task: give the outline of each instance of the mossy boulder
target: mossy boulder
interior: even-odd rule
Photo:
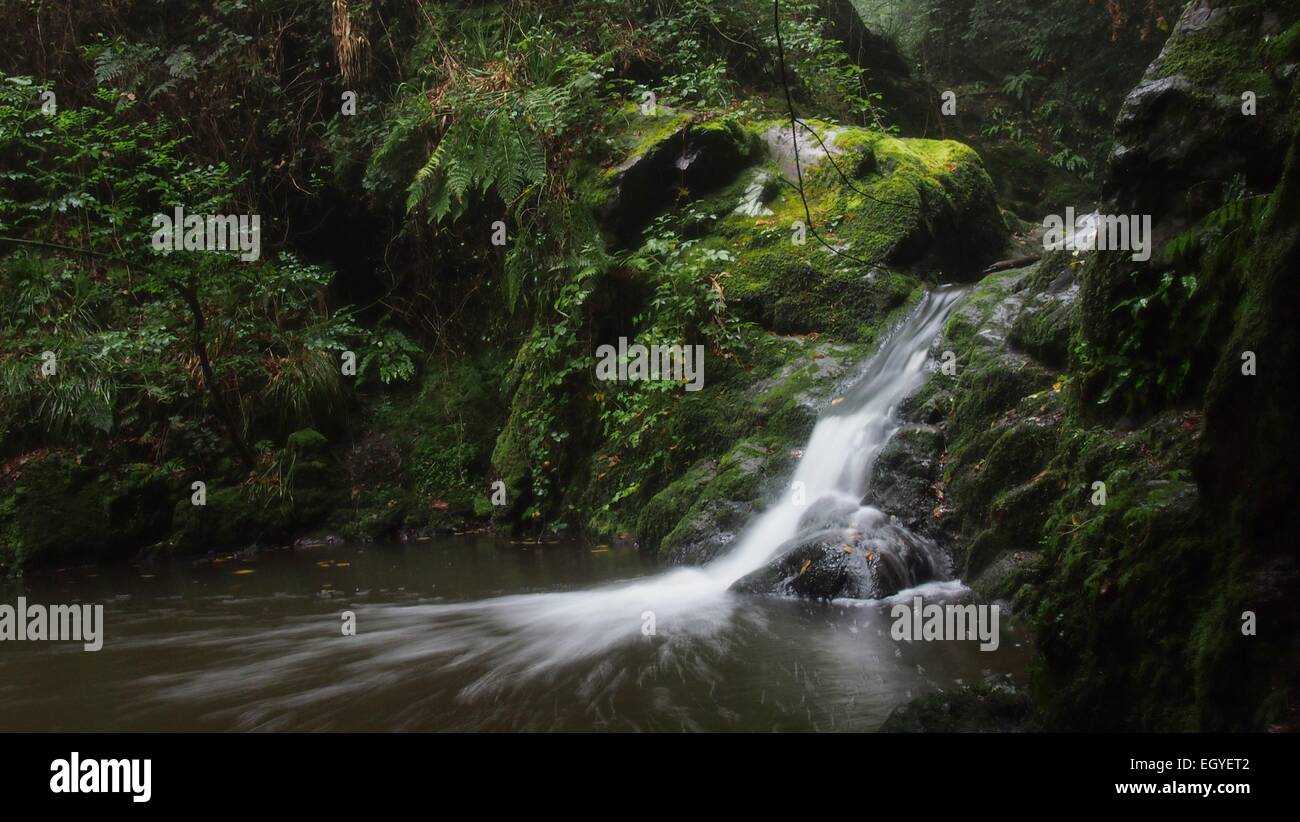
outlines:
[[[591,316],[564,320],[585,330],[573,347],[551,352],[545,325],[533,330],[520,349],[505,384],[504,415],[491,457],[492,470],[507,486],[510,503],[496,518],[513,527],[576,527],[591,535],[636,534],[643,548],[677,562],[702,562],[726,550],[748,519],[763,507],[846,367],[870,354],[880,337],[925,291],[919,269],[963,274],[1003,248],[1008,232],[977,154],[954,141],[901,139],[874,130],[810,120],[795,133],[784,120],[756,115],[750,107],[727,112],[623,111],[628,127],[612,139],[609,162],[579,167],[575,190],[604,230],[607,253],[638,245],[648,223],[662,215],[676,237],[721,261],[709,276],[711,292],[737,322],[728,350],[710,350],[704,390],[648,392],[596,383],[591,370],[580,368],[583,346],[635,336],[656,323],[664,298],[654,277],[613,263],[596,276],[585,305]],[[837,251],[827,250],[811,233],[794,243],[795,222],[810,218],[790,181],[802,175],[813,229]],[[616,433],[635,420],[635,432]]]
[[[699,466],[652,499],[651,508],[662,511],[671,501],[687,501],[687,490],[694,493],[688,505],[680,511],[676,525],[663,536],[658,549],[660,556],[675,564],[702,564],[715,558],[733,546],[741,531],[779,490],[779,485],[787,476],[792,460],[791,454],[759,442],[741,441],[714,465]]]
[[[883,317],[906,302],[916,281],[899,273],[899,266],[938,268],[958,278],[1003,248],[1008,232],[994,200],[991,183],[974,151],[956,142],[893,138],[868,130],[810,121],[799,133],[799,160],[803,172],[804,196],[787,184],[763,201],[763,211],[755,215],[745,196],[772,179],[792,179],[794,139],[787,124],[755,124],[769,151],[768,165],[751,170],[722,194],[695,206],[718,220],[711,241],[734,255],[726,285],[728,297],[754,320],[778,332],[828,331],[846,339],[871,340]]]
[[[890,439],[877,458],[864,501],[896,517],[912,531],[933,536],[934,511],[940,503],[937,485],[942,477],[941,461],[944,450],[943,434],[938,427],[922,423],[905,425]]]
[[[609,231],[617,247],[633,246],[652,219],[684,196],[705,195],[733,181],[741,168],[749,164],[759,148],[754,136],[732,119],[709,119],[701,115],[667,110],[649,118],[648,124],[633,132],[639,139],[629,156],[602,176],[601,185],[605,193],[597,212],[602,223]]]
[[[992,677],[984,683],[963,686],[955,690],[926,695],[894,710],[878,730],[883,733],[1003,733],[1034,732],[1042,730],[1042,724],[1029,696],[1006,680]]]
[[[84,463],[69,453],[42,453],[15,461],[4,484],[0,486],[0,572],[14,572],[36,567],[95,560],[121,558],[164,537],[170,525],[170,501],[177,492],[177,483],[165,472],[151,465],[129,464],[117,467]]]
[[[294,517],[291,505],[282,498],[258,499],[250,489],[239,486],[207,486],[204,505],[195,505],[189,494],[174,504],[172,546],[183,552],[217,551],[251,547],[265,547],[287,543],[294,535]]]

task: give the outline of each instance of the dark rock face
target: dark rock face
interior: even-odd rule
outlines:
[[[661,554],[672,564],[700,565],[711,561],[733,547],[736,539],[743,528],[756,513],[756,507],[753,503],[726,499],[709,500],[693,509],[690,517],[675,528]]]
[[[874,90],[881,94],[882,101],[905,129],[915,132],[923,129],[930,96],[924,83],[913,76],[907,61],[893,42],[869,29],[851,0],[821,0],[821,11],[831,22],[833,35],[843,42],[850,61],[867,71]]]
[[[1164,49],[1125,100],[1115,124],[1115,142],[1102,186],[1105,211],[1154,215],[1156,246],[1221,202],[1220,185],[1239,173],[1251,184],[1268,185],[1279,176],[1289,127],[1282,114],[1289,85],[1286,66],[1294,66],[1294,59],[1252,61],[1245,58],[1277,23],[1277,15],[1266,10],[1267,3],[1249,7],[1230,7],[1220,0],[1197,0],[1186,7]],[[1243,113],[1243,93],[1256,95],[1257,115]]]
[[[634,245],[641,233],[656,215],[672,204],[682,191],[688,191],[693,197],[712,192],[732,181],[753,160],[755,146],[739,126],[706,124],[702,127],[689,122],[617,167],[614,189],[599,211],[599,216],[620,247]]]
[[[936,486],[942,475],[940,463],[944,446],[941,430],[937,426],[913,423],[900,429],[881,452],[877,460],[871,484],[865,498],[865,502],[895,516],[908,528],[918,533],[932,533],[933,513],[939,503]]]
[[[985,683],[964,687],[955,692],[929,694],[897,709],[888,717],[879,730],[883,733],[913,733],[1032,732],[1041,730],[1031,702],[1027,696],[1005,680],[992,678]]]
[[[822,600],[839,598],[876,599],[890,596],[920,580],[931,579],[935,572],[931,547],[878,512],[867,509],[864,513],[878,525],[870,528],[831,528],[802,535],[768,564],[735,582],[731,590],[748,593],[772,593]],[[813,520],[824,518],[826,512],[815,513],[810,509]]]

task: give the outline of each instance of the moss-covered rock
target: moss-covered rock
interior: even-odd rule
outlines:
[[[865,504],[872,505],[895,516],[913,532],[935,537],[934,512],[939,506],[939,484],[942,477],[943,433],[938,427],[922,423],[913,423],[900,429],[879,453],[864,500]]]
[[[27,455],[11,463],[4,483],[0,485],[0,573],[15,572],[38,566],[119,558],[133,553],[165,536],[170,526],[171,499],[175,499],[178,484],[167,473],[151,465],[131,464],[119,467],[85,464],[77,457],[66,453],[40,453]]]
[[[580,324],[584,333],[564,341],[539,326],[517,355],[508,384],[508,407],[490,461],[509,489],[512,505],[500,519],[517,525],[576,526],[591,534],[637,533],[643,547],[679,562],[701,562],[724,550],[746,519],[761,508],[847,365],[868,355],[882,332],[923,294],[924,284],[906,265],[966,270],[1003,247],[1007,231],[978,156],[955,142],[901,139],[867,129],[810,121],[800,132],[798,165],[789,125],[742,110],[724,113],[659,111],[646,117],[627,111],[628,129],[611,142],[622,155],[576,184],[606,230],[611,248],[636,243],[650,218],[661,214],[675,236],[722,261],[707,274],[717,300],[738,323],[728,346],[707,351],[708,375],[702,391],[643,391],[598,385],[584,362],[582,346],[635,335],[659,321],[666,301],[663,282],[614,265],[599,274],[584,305],[592,315],[563,322]],[[838,252],[828,250],[810,233],[801,246],[792,240],[796,222],[809,221]],[[789,181],[802,175],[809,212]]]
[[[1296,266],[1295,209],[1237,230],[1266,232],[1230,270],[1246,288],[1270,297],[1242,297],[1225,346],[1208,393],[1206,415],[1182,407],[1118,419],[1093,412],[1097,397],[1085,386],[1094,362],[1078,355],[1080,339],[1103,327],[1088,319],[1088,311],[1113,309],[1119,293],[1098,286],[1097,278],[1115,274],[1093,258],[1049,255],[1030,271],[1005,273],[982,281],[949,323],[938,345],[956,353],[958,378],[936,374],[906,409],[908,416],[939,420],[948,446],[943,486],[946,515],[966,551],[958,565],[980,598],[1008,600],[1034,624],[1037,651],[1032,691],[1047,727],[1101,730],[1124,728],[1179,730],[1262,728],[1287,725],[1296,666],[1266,663],[1295,656],[1292,634],[1264,640],[1242,634],[1242,613],[1268,611],[1279,625],[1295,625],[1293,610],[1281,605],[1300,582],[1295,563],[1270,524],[1285,519],[1283,498],[1297,485],[1279,408],[1297,406],[1295,388],[1244,376],[1238,352],[1252,345],[1283,353],[1300,348],[1280,306],[1296,304],[1294,277],[1274,276]],[[1273,195],[1281,200],[1300,190],[1284,175]],[[1089,295],[1098,302],[1076,314],[1076,295]],[[1123,329],[1123,318],[1108,317],[1110,334]],[[1220,427],[1207,425],[1214,408]]]
[[[195,505],[189,495],[175,503],[173,517],[173,546],[180,550],[192,552],[284,544],[293,536],[293,519],[291,507],[283,499],[258,499],[248,487],[208,486],[204,505]]]
[[[778,332],[828,331],[846,339],[872,340],[881,318],[904,303],[916,281],[886,266],[931,265],[958,277],[1002,249],[1008,231],[995,204],[990,181],[973,151],[955,142],[897,139],[866,130],[814,122],[807,124],[827,144],[825,148],[801,127],[799,158],[803,172],[804,196],[788,185],[764,202],[764,213],[757,215],[736,206],[744,202],[743,192],[778,176],[792,181],[793,151],[789,126],[758,124],[771,156],[768,167],[754,170],[720,198],[699,205],[717,217],[716,241],[734,255],[726,291],[747,316]]]
[[[789,451],[755,441],[741,441],[712,466],[702,467],[693,471],[653,499],[650,504],[661,508],[669,499],[680,498],[685,488],[678,483],[694,481],[696,492],[673,528],[663,536],[659,548],[660,555],[673,564],[700,564],[715,558],[732,546],[740,531],[778,491],[778,487],[788,474],[794,456]],[[707,482],[698,482],[705,473],[709,476]]]
[[[879,729],[881,733],[946,733],[1033,732],[1043,730],[1035,708],[1028,696],[1008,682],[994,679],[984,683],[965,686],[954,691],[929,694],[893,711]]]

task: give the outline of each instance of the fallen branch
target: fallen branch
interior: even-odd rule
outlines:
[[[990,274],[1021,267],[1040,260],[1042,255],[1035,254],[999,261],[984,269],[983,274]]]

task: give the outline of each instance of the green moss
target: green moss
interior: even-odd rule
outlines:
[[[687,520],[694,502],[724,501],[753,506],[765,497],[764,486],[812,428],[816,418],[816,405],[824,401],[848,359],[863,356],[868,349],[832,348],[811,342],[782,338],[751,330],[744,360],[712,359],[703,391],[663,394],[645,416],[657,415],[665,422],[654,440],[646,443],[643,451],[620,453],[617,461],[597,458],[590,469],[596,476],[574,480],[585,491],[574,507],[596,511],[585,523],[590,532],[603,534],[632,529],[646,549],[653,549],[666,533]],[[612,504],[607,504],[620,490],[636,484],[636,493]],[[691,487],[692,495],[685,505],[678,505],[678,489]],[[704,464],[708,466],[706,485],[698,484]]]
[[[695,115],[687,111],[658,105],[654,115],[643,114],[638,105],[630,103],[623,106],[619,113],[629,126],[619,131],[615,143],[617,153],[629,161],[642,157],[647,152],[674,135],[691,123]],[[608,175],[614,175],[617,169],[611,168],[602,173]]]
[[[1216,10],[1220,18],[1217,23],[1201,31],[1187,31],[1169,40],[1157,63],[1157,77],[1180,75],[1188,78],[1194,85],[1204,88],[1221,88],[1237,99],[1243,90],[1254,90],[1259,93],[1272,86],[1263,68],[1263,57],[1267,50],[1252,29],[1258,25],[1257,11],[1250,7],[1221,7]]]
[[[703,481],[706,473],[700,473],[687,507],[679,512],[676,526],[660,541],[660,554],[671,561],[697,563],[711,560],[721,547],[715,538],[740,529],[777,494],[794,465],[793,452],[784,444],[765,439],[744,439],[707,469],[707,481]]]
[[[700,498],[704,490],[717,473],[716,467],[710,461],[702,461],[681,477],[653,496],[642,510],[636,521],[636,533],[640,547],[646,551],[657,552],[664,537],[674,529],[683,516]]]
[[[326,437],[316,430],[308,428],[293,432],[287,439],[286,444],[288,448],[301,455],[318,455],[324,452],[328,446],[328,441]]]
[[[1243,685],[1228,672],[1258,663],[1251,645],[1240,642],[1240,612],[1260,601],[1235,536],[1220,523],[1208,522],[1190,471],[1196,452],[1195,418],[1174,410],[1147,419],[1132,431],[1116,431],[1077,412],[1073,372],[1058,378],[1037,359],[1048,346],[1034,344],[1031,332],[1062,318],[1040,316],[1062,305],[1038,296],[1052,277],[1041,273],[1048,260],[1036,271],[1009,272],[984,280],[948,321],[942,344],[957,353],[958,380],[936,374],[925,403],[938,403],[951,394],[947,424],[946,502],[954,507],[955,524],[967,549],[963,574],[982,597],[1008,598],[1033,622],[1039,655],[1033,667],[1034,693],[1048,727],[1100,730],[1126,728],[1177,730],[1257,727],[1282,715],[1279,700],[1263,705],[1260,684]],[[1106,483],[1105,505],[1093,505],[1093,482]]]
[[[205,550],[224,550],[277,542],[289,536],[288,513],[278,501],[265,505],[241,488],[208,485],[205,505],[194,505],[189,496],[175,502],[173,543],[178,549],[189,552]]]
[[[1267,51],[1271,61],[1276,63],[1300,61],[1300,20],[1293,23],[1268,44]]]
[[[726,291],[746,315],[777,332],[827,331],[845,339],[869,341],[884,315],[897,308],[912,292],[916,281],[883,268],[886,263],[916,261],[940,246],[966,264],[1001,247],[1007,230],[993,201],[991,183],[974,152],[957,142],[891,138],[874,131],[821,124],[819,130],[835,133],[833,162],[853,178],[848,184],[825,158],[806,171],[804,198],[787,185],[765,204],[774,213],[756,218],[733,212],[743,190],[756,178],[746,177],[704,205],[703,210],[717,218],[717,244],[734,254]],[[843,254],[830,251],[809,233],[803,246],[793,243],[795,223],[806,223],[805,198],[815,231]],[[874,262],[881,267],[865,270],[855,259]],[[757,123],[751,128],[759,133],[774,123]],[[775,178],[775,167],[765,172]]]
[[[31,460],[18,469],[10,484],[0,489],[0,574],[68,562],[119,558],[165,536],[170,525],[170,502],[177,494],[176,484],[166,473],[151,465],[131,464],[115,468],[82,464],[68,454],[57,453]]]

